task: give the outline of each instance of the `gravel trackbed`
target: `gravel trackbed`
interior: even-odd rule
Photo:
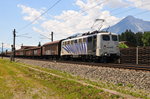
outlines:
[[[110,83],[120,84],[125,85],[130,84],[134,86],[134,88],[143,89],[149,91],[150,91],[150,72],[148,71],[140,71],[124,69],[111,68],[105,67],[96,67],[85,65],[70,64],[66,63],[58,63],[54,61],[40,61],[24,59],[18,59],[15,61],[28,64],[33,65],[35,65],[43,67],[49,68],[66,72],[71,73],[71,74],[79,76],[93,80],[109,82]]]

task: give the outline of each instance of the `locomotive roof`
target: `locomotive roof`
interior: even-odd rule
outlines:
[[[49,42],[44,44],[43,46],[55,44],[59,43],[61,40],[59,40],[57,41]]]
[[[69,38],[65,40],[62,41],[68,41],[77,39],[91,37],[89,36],[99,35],[103,35],[107,34],[110,35],[108,34],[118,35],[116,33],[106,32],[97,32],[99,33],[95,33],[91,34],[93,33],[87,35],[83,35],[78,37],[73,38]]]

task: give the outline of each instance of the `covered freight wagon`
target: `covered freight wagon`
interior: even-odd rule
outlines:
[[[24,52],[24,56],[27,57],[32,57],[33,55],[33,50],[31,49],[25,49]]]
[[[41,58],[42,54],[42,47],[38,47],[36,48],[30,49],[33,50],[33,54],[34,58]]]
[[[15,56],[18,57],[22,57],[24,55],[24,51],[21,49],[15,51]]]
[[[47,59],[49,58],[53,58],[51,59],[55,58],[56,58],[56,59],[60,57],[61,41],[61,40],[58,41],[50,42],[43,45],[43,49],[42,47],[43,53],[43,57]]]

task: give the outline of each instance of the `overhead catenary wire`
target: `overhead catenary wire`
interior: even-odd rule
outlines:
[[[135,14],[133,14],[137,16],[147,13],[149,13],[150,11],[143,11]]]
[[[93,6],[92,7],[85,10],[79,13],[81,14],[96,7],[106,2],[106,1],[110,1],[108,0],[101,2]],[[113,15],[117,15],[128,12],[137,8],[137,7],[132,8],[128,9],[123,12],[121,12]],[[111,13],[115,11],[120,9],[121,7],[114,9],[110,11]],[[145,5],[149,5],[150,3],[145,3],[141,5],[142,6],[137,6],[139,7],[143,6],[145,4]],[[71,26],[72,27],[75,25]],[[69,19],[68,17],[67,19]],[[73,18],[73,17],[72,16],[72,18]],[[55,25],[54,24],[54,26],[55,26]],[[56,24],[56,26],[57,26],[57,25]],[[64,28],[65,28],[65,27],[64,26]]]
[[[100,5],[106,2],[107,1],[109,0],[107,0],[102,2],[101,2],[94,6],[92,6],[92,7],[80,12],[81,14],[86,12],[87,11],[92,9],[99,5]],[[124,11],[116,14],[114,15],[119,15],[119,14],[128,12],[137,8],[131,8],[129,9]],[[77,24],[70,26],[69,25],[70,28],[75,26]],[[73,19],[73,15],[70,19],[68,16],[67,20],[71,19],[72,17]],[[66,27],[62,27],[64,28],[68,28],[68,27],[67,25]],[[116,11],[117,9],[114,10],[114,11],[110,11],[112,12]],[[56,26],[58,25],[53,25]],[[117,8],[119,9],[121,8]],[[59,0],[59,1],[60,1],[61,0]],[[146,3],[146,5],[147,5],[147,4]],[[47,10],[47,12],[48,12],[48,11]],[[36,20],[35,19],[35,21],[36,21]],[[33,21],[33,23],[34,23],[34,22]],[[31,22],[31,24],[32,24],[32,23]],[[56,35],[57,35],[57,34],[56,33]]]
[[[28,38],[32,38],[33,37],[25,36],[15,36],[18,37]]]
[[[93,6],[84,10],[78,13],[81,14],[82,14],[98,6],[102,5],[102,4],[107,2],[108,1],[110,0],[103,0],[105,1],[100,2]],[[75,17],[73,16],[69,16],[65,19],[69,20]],[[56,26],[58,25],[53,25]],[[76,13],[76,15],[77,15],[77,14]],[[72,27],[72,26],[71,25],[71,27]]]
[[[139,6],[125,10],[125,11],[114,14],[112,15],[117,15],[131,11],[137,8],[138,7],[140,7],[144,5],[149,5],[150,3],[147,3],[147,2]],[[106,2],[107,1],[109,0],[107,0],[102,2],[101,2],[93,6],[92,7],[81,12],[80,11],[81,14],[96,7]],[[119,8],[121,7],[117,8],[113,10],[111,10],[111,13],[115,11],[121,9]],[[70,28],[76,26],[74,25],[70,26],[69,27]],[[64,28],[68,28],[68,27],[67,25],[66,27],[62,27]],[[107,19],[109,17],[104,18]],[[58,25],[53,25],[56,26]],[[68,17],[67,19],[69,19]],[[90,21],[89,23],[91,23]],[[72,18],[73,18],[73,17],[72,16]]]
[[[92,9],[105,3],[110,0],[105,0],[101,2],[100,2],[93,6],[84,10],[79,13],[80,14],[82,14]],[[75,17],[71,16],[70,18],[70,16],[65,19],[69,20],[71,19]],[[69,27],[73,27],[76,25],[72,25],[70,26]],[[53,25],[53,27],[55,26],[59,26],[57,25]],[[68,28],[68,27],[68,26],[65,27],[62,28]]]
[[[39,16],[36,18],[31,22],[20,29],[18,30],[20,31],[26,28],[38,20],[39,18],[45,14],[50,10],[56,6],[61,0],[59,0],[55,3],[43,13]],[[110,0],[106,0],[104,1],[99,3],[93,6],[92,7],[80,12],[81,13],[85,13],[85,12],[94,8],[97,6],[98,6]],[[65,36],[67,36],[66,34]]]
[[[50,39],[52,38],[45,36],[47,35],[40,34],[41,37],[42,35],[42,39]]]
[[[90,10],[100,5],[102,5],[102,4],[107,2],[108,1],[110,0],[105,0],[101,2],[100,2],[93,6],[84,10],[80,12],[80,14],[85,13],[85,12]],[[72,17],[69,16],[65,18],[68,20],[69,20],[75,17],[71,16]],[[58,24],[54,25],[53,26],[53,27],[58,26]],[[64,35],[62,36],[68,36],[70,34],[66,35],[62,34]],[[69,26],[65,26],[65,27],[62,28],[69,28],[67,27]],[[69,27],[71,27],[76,26],[74,25],[70,26]],[[57,35],[59,34],[54,34]]]
[[[119,13],[117,13],[113,15],[118,15],[123,13],[125,13],[136,9],[137,7],[142,7],[143,5],[149,5],[150,3],[147,3],[147,2],[141,5],[133,8],[130,8],[126,10]],[[98,5],[92,6],[92,7],[80,12],[82,14],[82,13],[85,13],[85,12],[94,8],[99,5],[105,3],[106,1],[104,1],[97,4]],[[120,9],[121,7],[115,9],[110,11],[111,13]],[[147,11],[141,12],[141,14],[147,13]],[[75,25],[69,26],[69,28],[76,26],[76,24]],[[68,26],[62,28],[68,28]],[[108,17],[104,18],[107,19]],[[67,19],[70,19],[70,18],[67,18]],[[54,25],[54,26],[57,26],[57,25]],[[91,22],[88,22],[91,23]],[[108,1],[108,0],[107,0]],[[73,17],[72,17],[73,18]]]
[[[114,14],[113,13],[113,17],[115,15],[120,15],[120,14],[129,12],[136,9],[138,7],[140,7],[150,5],[150,2],[146,2],[144,3],[139,6],[133,7],[118,13]],[[143,11],[139,13],[133,14],[131,15],[133,15],[136,16],[134,15],[138,16],[142,14],[144,14],[150,12],[149,10],[147,11]],[[116,10],[120,9],[120,6],[118,9],[114,9]],[[108,19],[108,17],[107,17],[104,19]],[[113,11],[112,9],[111,14]],[[110,26],[109,25],[109,27],[110,27]]]
[[[48,11],[55,7],[61,0],[59,0],[57,1],[44,12],[39,16],[36,18],[31,22],[23,27],[18,31],[20,31],[26,28],[38,20],[41,16],[45,15]]]
[[[83,13],[92,9],[98,6],[103,4],[108,1],[109,1],[111,0],[106,0],[102,2],[100,2],[97,4],[89,8],[82,11],[81,13]]]
[[[147,6],[145,5],[150,5],[150,2],[147,3],[147,2],[139,6],[130,8],[121,12],[114,14],[112,15],[118,15],[123,13],[127,13],[128,12],[134,10],[138,7]],[[111,11],[111,13],[112,13],[112,12]]]
[[[110,0],[105,0],[105,1],[97,3],[97,4],[87,9],[85,9],[85,10],[80,12],[80,14],[84,13],[100,5],[101,5],[106,2]],[[51,8],[50,8],[47,10],[42,14],[30,23],[23,28],[25,28],[33,23],[37,20],[39,19],[37,18],[39,18],[49,11]],[[61,1],[62,0],[58,0],[53,6],[53,7]],[[66,18],[68,19],[75,18],[73,17],[68,18],[70,17]],[[71,27],[76,26],[74,25],[70,26],[68,27]],[[67,27],[69,26],[65,27],[63,28],[69,28]],[[55,25],[53,26],[58,26],[56,25]],[[56,35],[57,35],[57,34],[56,33]]]

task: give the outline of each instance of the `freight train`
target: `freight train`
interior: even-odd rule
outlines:
[[[118,46],[119,43],[118,36],[116,33],[97,31],[95,31],[90,33],[90,32],[74,36],[68,37],[68,38],[57,41],[47,43],[39,47],[25,47],[25,46],[20,49],[15,51],[15,57],[35,58],[54,59],[66,59],[64,60],[72,59],[76,59],[86,61],[90,61],[107,62],[114,61],[118,59],[120,55],[120,52]],[[8,52],[4,55],[9,56],[13,53],[10,52]]]

